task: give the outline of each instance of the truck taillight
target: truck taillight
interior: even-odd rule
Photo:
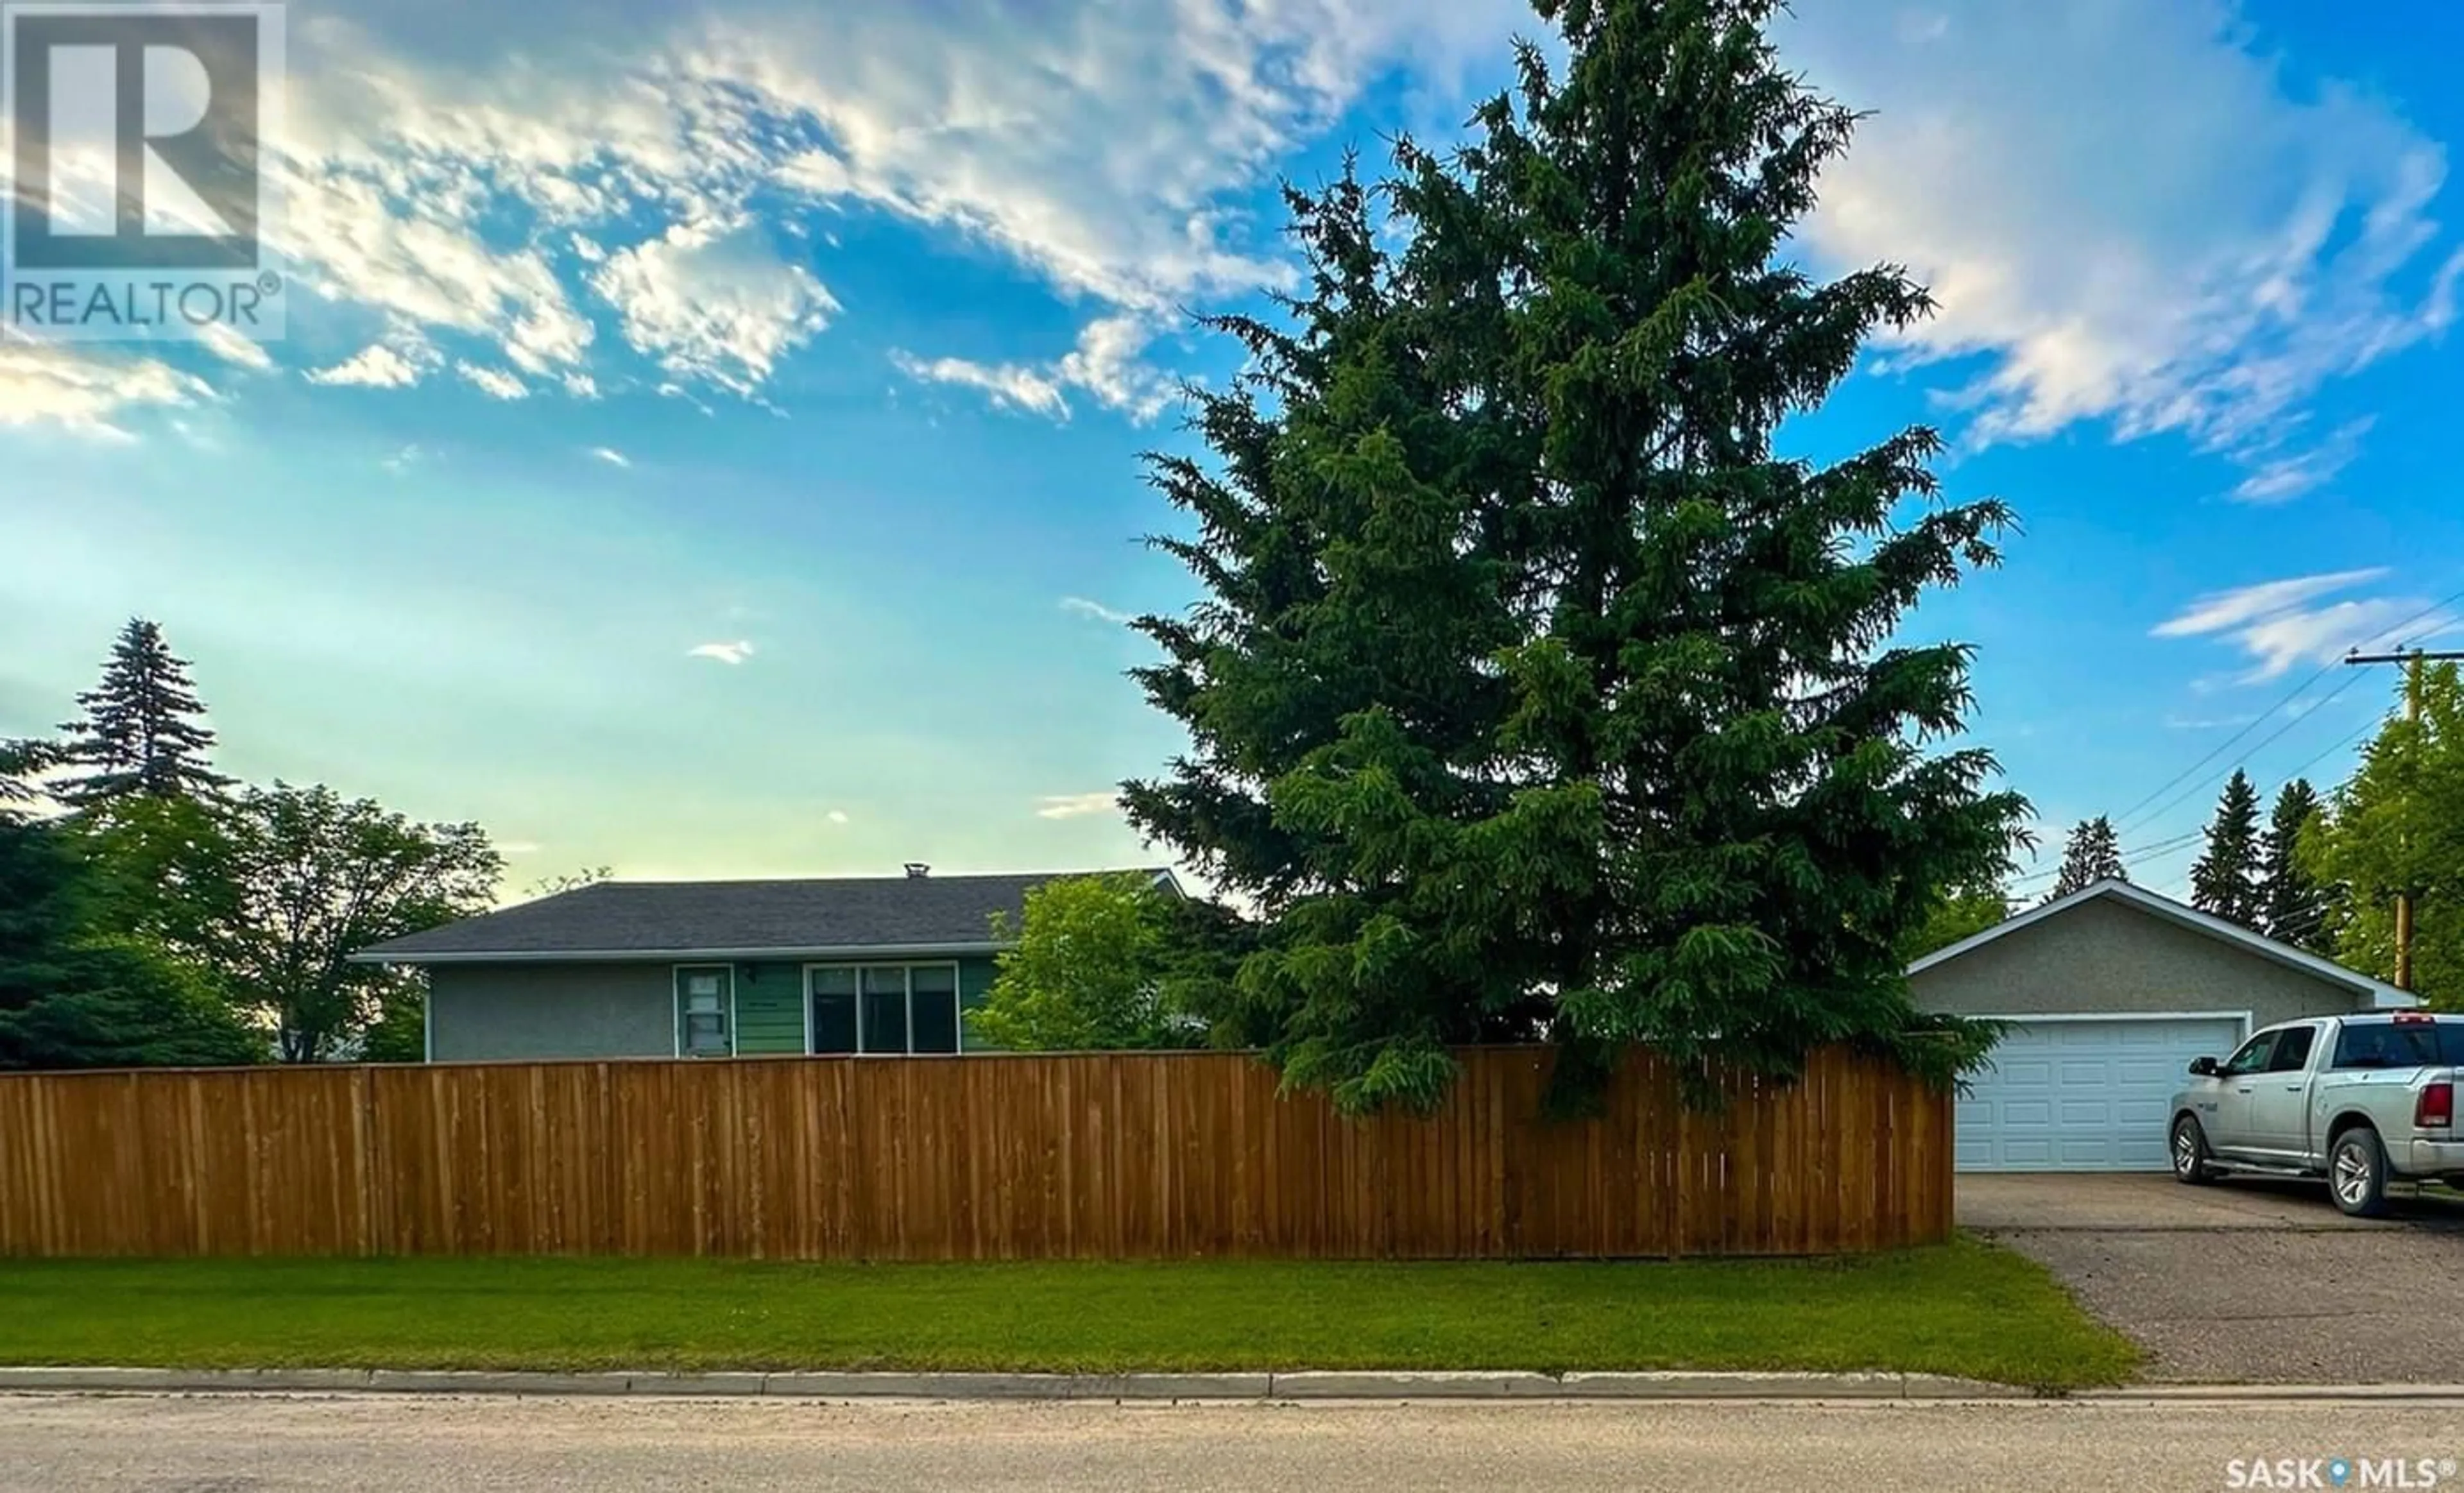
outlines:
[[[2422,1129],[2447,1128],[2453,1125],[2454,1091],[2452,1082],[2441,1081],[2427,1085],[2419,1093],[2416,1106],[2415,1126]]]

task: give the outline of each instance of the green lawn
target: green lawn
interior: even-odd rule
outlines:
[[[184,1367],[906,1369],[1097,1372],[1314,1368],[1898,1370],[2063,1387],[2121,1381],[2136,1365],[2131,1345],[2086,1316],[2034,1262],[1972,1241],[1943,1247],[1828,1262],[1331,1263],[1270,1262],[869,1265],[573,1259],[323,1261],[0,1262],[0,1363]]]

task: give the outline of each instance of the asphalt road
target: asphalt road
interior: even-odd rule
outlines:
[[[1086,1404],[845,1405],[788,1400],[0,1396],[0,1484],[14,1493],[102,1489],[154,1493],[259,1493],[263,1490],[410,1490],[863,1489],[872,1493],[945,1493],[951,1489],[1296,1489],[1306,1493],[1459,1489],[2195,1489],[2240,1485],[2333,1486],[2323,1482],[2231,1480],[2233,1459],[2428,1458],[2404,1486],[2464,1485],[2464,1401],[2403,1405],[1908,1404],[1393,1404],[1114,1406]]]

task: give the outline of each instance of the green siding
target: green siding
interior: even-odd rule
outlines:
[[[736,992],[737,1055],[802,1054],[805,1049],[803,965],[795,963],[762,962],[741,965]]]

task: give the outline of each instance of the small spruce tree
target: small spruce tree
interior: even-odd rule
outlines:
[[[77,696],[83,715],[58,728],[66,735],[58,756],[72,770],[53,791],[73,809],[89,809],[131,798],[209,800],[217,797],[234,781],[213,771],[207,761],[215,735],[203,724],[204,708],[188,676],[189,663],[171,654],[157,623],[133,618],[121,632],[97,688]]]
[[[2078,823],[2067,839],[2064,857],[2047,901],[2059,900],[2104,880],[2128,880],[2120,851],[2119,837],[2109,818],[2103,816]]]
[[[2255,931],[2261,926],[2259,805],[2257,792],[2245,772],[2236,770],[2222,792],[2215,815],[2206,831],[2206,849],[2194,865],[2190,876],[2192,904],[2201,910]]]
[[[2324,804],[2310,781],[2298,779],[2283,787],[2275,804],[2261,850],[2258,897],[2261,931],[2271,937],[2316,953],[2334,954],[2333,889],[2321,884],[2301,853],[2300,840],[2321,817]]]

